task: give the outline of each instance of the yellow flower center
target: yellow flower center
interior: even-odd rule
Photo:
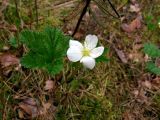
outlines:
[[[83,56],[89,56],[90,54],[90,50],[86,48],[84,48],[82,52]]]

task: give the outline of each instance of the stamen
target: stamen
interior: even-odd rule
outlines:
[[[83,56],[89,56],[90,54],[90,50],[86,48],[84,48],[82,52]]]

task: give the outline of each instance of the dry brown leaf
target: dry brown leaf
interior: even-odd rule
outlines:
[[[138,16],[137,18],[133,20],[130,24],[123,23],[121,26],[124,31],[129,33],[133,32],[137,29],[141,28],[142,24],[141,22],[142,20],[142,16]]]
[[[151,81],[152,86],[154,89],[159,90],[160,88],[160,77],[157,77]]]
[[[0,57],[0,68],[1,68],[3,72],[2,71],[3,75],[6,75],[7,76],[10,72],[16,70],[14,71],[18,71],[20,68],[21,67],[19,58],[16,57],[16,56],[9,53],[3,53],[5,54],[1,54]]]
[[[128,55],[128,59],[133,61],[136,62],[144,62],[144,57],[142,53],[140,51],[143,46],[141,45],[143,44],[134,44],[132,48],[132,49]]]
[[[13,66],[18,65],[20,64],[20,60],[15,56],[11,54],[3,54],[1,55],[0,56],[0,63],[2,66],[3,67]]]
[[[18,107],[18,114],[20,118],[25,119],[30,119],[41,116],[41,115],[44,116],[48,114],[49,112],[47,111],[50,111],[55,112],[56,108],[56,107],[53,106],[50,102],[44,103],[42,101],[42,106],[40,106],[36,100],[32,98],[25,98],[25,99],[17,105],[19,106],[15,108],[17,109]]]
[[[34,106],[37,104],[35,100],[32,98],[27,98],[23,100],[23,103]]]
[[[19,107],[29,115],[32,117],[36,117],[38,114],[38,107],[36,101],[32,98],[28,98],[24,99],[20,104],[19,102]]]
[[[29,117],[33,118],[37,116],[38,116],[38,111],[39,113],[37,106],[34,106],[26,104],[22,102],[22,103],[19,104],[19,108],[20,108],[26,113],[28,113],[26,114],[30,116]]]
[[[121,26],[122,30],[124,30],[126,32],[131,33],[133,31],[130,26],[131,25],[125,24],[127,23],[123,23]]]
[[[47,80],[44,87],[45,90],[50,90],[54,89],[55,85],[55,81],[51,80]]]
[[[136,12],[136,13],[140,12],[140,8],[139,4],[133,4],[135,5],[130,5],[130,7],[129,11],[132,12]]]
[[[29,118],[33,118],[38,116],[39,114],[39,109],[36,101],[32,98],[28,98],[24,99],[22,102],[21,101],[18,105],[19,110],[20,108],[19,113],[20,116],[18,117],[22,117],[28,115],[27,117]],[[21,113],[20,111],[21,109]]]
[[[114,46],[114,48],[118,56],[122,62],[126,64],[127,62],[128,64],[128,60],[123,51],[118,49]]]
[[[148,88],[149,89],[153,88],[152,87],[151,82],[147,80],[146,80],[143,82],[142,83],[143,86]]]

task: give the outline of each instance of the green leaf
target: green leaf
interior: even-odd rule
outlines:
[[[154,23],[153,22],[154,17],[151,15],[150,15],[146,17],[146,21],[148,30],[155,30],[157,25]]]
[[[152,31],[156,29],[156,25],[152,23],[148,23],[147,25],[148,29]]]
[[[52,74],[58,73],[63,70],[63,60],[59,59],[58,61],[58,58],[55,62],[54,60],[52,64],[48,64],[46,67],[49,73]]]
[[[21,63],[24,67],[29,68],[40,69],[44,69],[46,70],[52,75],[58,74],[63,68],[63,59],[66,54],[67,48],[68,48],[69,40],[70,38],[65,36],[60,29],[49,27],[48,27],[43,30],[45,31],[39,32],[32,31],[30,30],[26,30],[21,33],[20,38],[21,42],[22,42],[26,45],[29,50],[28,53],[21,58]]]
[[[150,43],[146,43],[145,45],[144,43],[144,50],[143,48],[144,53],[149,55],[150,57],[155,58],[160,57],[160,49],[156,46],[155,45]]]
[[[15,48],[19,47],[18,46],[18,43],[16,38],[15,37],[11,37],[9,40],[10,45],[14,47]]]
[[[81,81],[77,80],[72,80],[70,84],[70,91],[73,91],[77,90],[80,86]]]
[[[96,61],[97,63],[102,62],[109,62],[109,59],[104,56],[101,56],[97,58]]]
[[[100,57],[99,56],[96,60],[97,63],[102,62],[108,62],[109,61],[108,57],[107,59],[105,55],[109,52],[109,49],[107,48],[105,48],[103,53]]]
[[[153,62],[148,62],[146,66],[146,67],[148,71],[157,75],[160,75],[160,68],[156,66]]]
[[[42,68],[46,66],[47,64],[47,63],[51,62],[46,59],[50,59],[45,55],[39,54],[32,51],[31,51],[29,52],[21,58],[21,64],[27,68]]]
[[[107,54],[109,51],[109,49],[108,48],[104,48],[104,50],[103,55]]]

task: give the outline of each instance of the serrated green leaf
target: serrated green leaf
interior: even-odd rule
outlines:
[[[32,51],[31,51],[25,55],[21,58],[21,64],[27,68],[42,68],[46,66],[46,65],[50,63],[49,59],[50,61],[49,57],[48,57],[45,55],[39,54]]]
[[[59,59],[60,60],[56,59],[58,60],[52,62],[52,64],[48,64],[46,67],[49,73],[55,75],[53,74],[58,74],[63,68],[63,60]]]
[[[160,49],[156,46],[155,45],[150,43],[146,43],[145,45],[144,43],[144,50],[143,48],[144,53],[149,55],[150,57],[155,58],[160,57]]]
[[[21,58],[21,64],[26,67],[29,68],[34,68],[43,69],[47,70],[50,74],[54,75],[59,73],[63,68],[63,58],[66,53],[68,47],[69,41],[69,37],[67,37],[62,33],[60,29],[49,27],[48,27],[41,32],[30,31],[32,30],[26,30],[21,33],[20,38],[23,43],[28,47],[29,51],[28,53]]]
[[[21,34],[22,37],[21,38],[22,40],[30,50],[36,53],[45,54],[51,54],[49,53],[52,49],[51,48],[51,43],[49,43],[47,36],[47,35],[42,32],[43,33],[37,32],[26,30],[27,31],[23,31]]]
[[[53,50],[57,52],[53,52],[54,56],[60,56],[58,57],[62,56],[61,57],[66,55],[66,51],[64,51],[64,49],[67,50],[68,46],[69,46],[68,42],[69,42],[70,37],[66,36],[64,36],[62,32],[61,33],[60,29],[52,29],[51,27],[47,27],[45,30],[46,33],[50,40],[51,39],[54,41],[51,41],[52,47],[53,48],[55,49]],[[53,36],[53,34],[56,34],[56,36]],[[60,53],[62,54],[59,54]]]
[[[153,62],[148,62],[146,66],[146,67],[148,71],[157,75],[160,75],[160,68],[156,66]]]

